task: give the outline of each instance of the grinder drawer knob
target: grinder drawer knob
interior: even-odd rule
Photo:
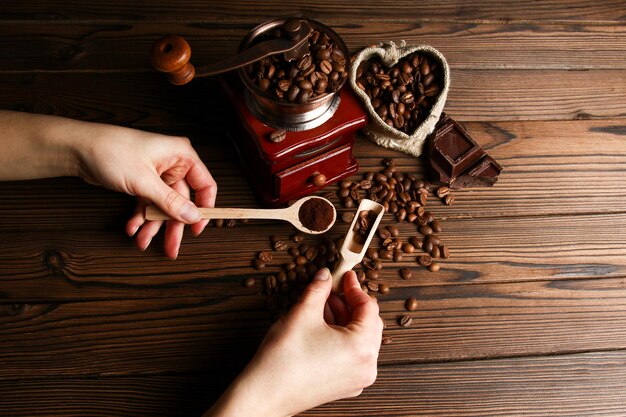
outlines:
[[[312,181],[313,185],[317,187],[322,187],[326,185],[326,181],[327,179],[325,175],[320,173],[316,173],[313,178]]]

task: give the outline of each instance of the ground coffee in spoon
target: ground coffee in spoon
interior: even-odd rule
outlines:
[[[307,228],[314,231],[321,231],[327,229],[333,221],[334,213],[332,205],[322,199],[314,198],[303,203],[299,210],[298,215],[300,222]]]

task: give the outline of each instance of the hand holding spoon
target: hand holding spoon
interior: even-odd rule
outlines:
[[[336,209],[330,201],[324,198],[315,196],[308,196],[297,201],[289,207],[281,209],[254,209],[232,208],[199,208],[203,219],[268,219],[288,221],[297,229],[308,234],[320,234],[329,230],[335,222],[336,218]],[[171,218],[155,206],[148,206],[146,209],[146,220],[168,220]]]
[[[339,250],[340,258],[339,264],[332,274],[333,284],[333,292],[339,293],[343,287],[342,282],[343,276],[362,260],[370,244],[373,237],[376,233],[379,224],[385,212],[384,207],[380,204],[368,199],[363,199],[359,206],[342,244]],[[364,242],[356,239],[355,230],[355,223],[361,219],[360,213],[364,211],[373,212],[376,216],[373,222],[369,226],[369,233],[365,238]]]

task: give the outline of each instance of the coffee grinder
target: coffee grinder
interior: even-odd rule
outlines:
[[[224,73],[220,81],[236,117],[229,134],[236,148],[250,182],[263,204],[269,207],[275,207],[315,192],[331,184],[358,171],[358,164],[352,153],[356,132],[367,124],[367,115],[353,92],[345,86],[346,74],[330,91],[321,93],[308,100],[289,100],[261,89],[254,79],[251,69],[254,62],[282,53],[287,62],[293,62],[312,53],[309,49],[312,35],[326,34],[335,49],[339,47],[349,66],[349,55],[343,40],[330,28],[314,20],[290,18],[270,20],[255,27],[242,41],[238,53],[223,61],[195,69],[190,62],[191,50],[184,38],[169,36],[161,39],[154,44],[151,57],[154,67],[168,74],[169,81],[177,85],[185,84],[195,78]]]

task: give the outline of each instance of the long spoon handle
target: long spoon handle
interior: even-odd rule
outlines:
[[[199,208],[202,218],[207,219],[271,219],[282,220],[291,222],[291,217],[286,209],[253,209],[231,208]],[[168,220],[172,218],[166,214],[157,207],[155,206],[148,206],[146,209],[146,220]]]

